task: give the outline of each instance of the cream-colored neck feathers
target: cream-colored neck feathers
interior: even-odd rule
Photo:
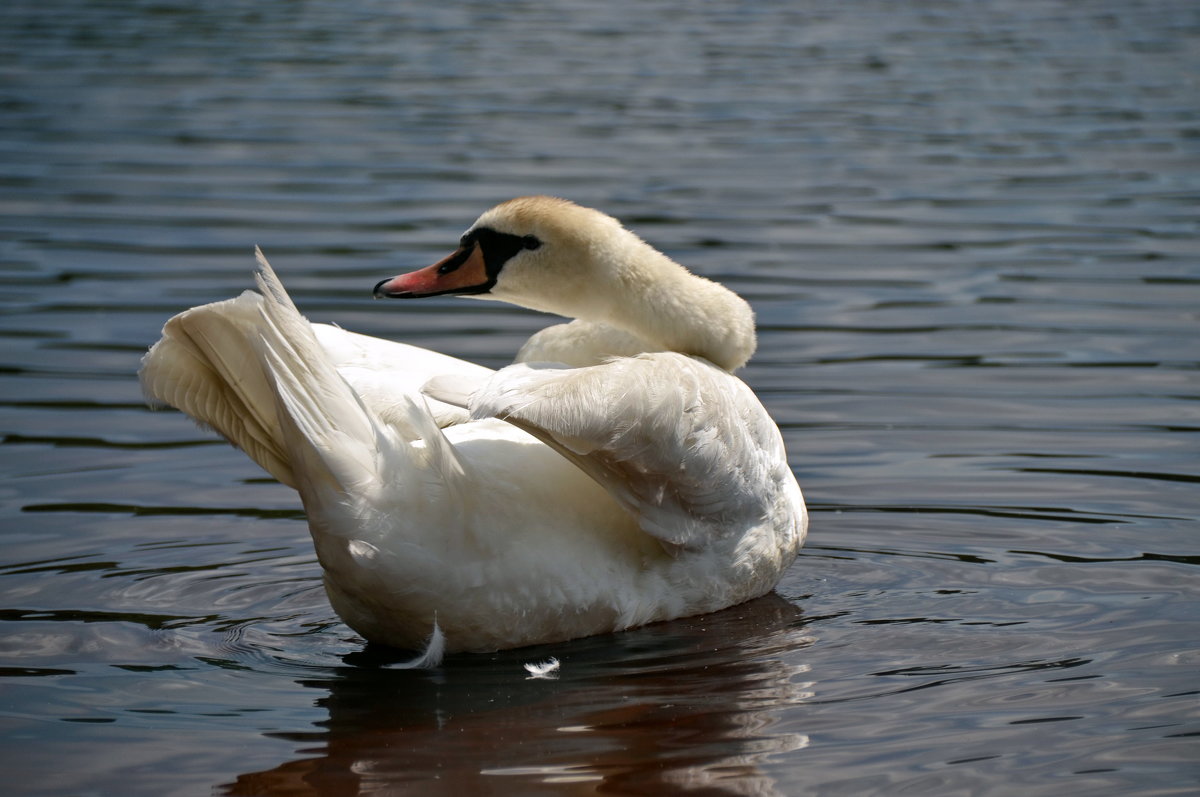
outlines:
[[[647,341],[653,347],[702,357],[731,372],[745,364],[756,348],[753,312],[747,302],[723,286],[693,274],[602,213],[562,200],[545,197],[525,197],[504,203],[482,215],[475,225],[513,234],[537,236],[543,244],[539,249],[518,254],[505,265],[489,297],[577,319],[610,325]]]

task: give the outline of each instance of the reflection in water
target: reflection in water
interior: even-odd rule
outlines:
[[[494,792],[531,794],[548,787],[558,794],[579,793],[769,795],[782,793],[760,765],[772,756],[805,748],[809,737],[774,729],[782,711],[811,697],[807,665],[795,663],[796,651],[811,644],[800,609],[773,594],[728,611],[554,647],[563,667],[558,680],[527,679],[522,662],[545,659],[546,648],[456,658],[432,673],[387,668],[396,654],[372,649],[345,657],[348,665],[333,678],[302,682],[330,693],[318,702],[330,712],[323,732],[288,736],[295,741],[323,742],[321,755],[287,762],[269,771],[241,775],[224,793],[231,795],[271,794],[458,795]]]

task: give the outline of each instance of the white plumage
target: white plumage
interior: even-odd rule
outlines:
[[[795,556],[807,530],[807,514],[776,427],[749,388],[732,374],[754,351],[753,316],[745,302],[721,286],[687,272],[604,214],[557,199],[530,197],[507,202],[480,216],[455,254],[427,269],[379,283],[377,295],[411,298],[452,292],[503,300],[580,319],[539,333],[521,350],[523,362],[495,371],[426,350],[310,323],[300,315],[261,254],[256,293],[186,311],[168,322],[140,371],[145,393],[215,429],[302,497],[332,606],[347,623],[369,640],[407,648],[421,647],[437,620],[447,651],[496,649],[575,638],[723,608],[768,592]]]

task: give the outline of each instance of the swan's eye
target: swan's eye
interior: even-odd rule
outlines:
[[[521,242],[524,249],[529,250],[537,250],[543,243],[536,237],[532,235],[527,235],[522,238]]]
[[[462,266],[470,257],[473,252],[474,244],[469,242],[464,245],[455,253],[440,264],[437,269],[437,274],[442,275],[452,273]]]

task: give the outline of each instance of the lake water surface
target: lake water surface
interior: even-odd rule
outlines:
[[[403,3],[386,0],[7,2],[0,6],[0,755],[6,792],[19,795],[1182,794],[1200,790],[1200,9],[1187,0],[639,3]],[[743,293],[758,312],[761,349],[744,374],[779,422],[813,514],[810,540],[774,595],[715,615],[532,650],[454,657],[429,673],[391,668],[404,654],[367,646],[330,611],[297,497],[178,413],[147,410],[135,379],[139,358],[172,313],[249,288],[253,245],[261,245],[308,317],[501,366],[548,317],[497,304],[448,299],[405,304],[370,301],[377,280],[434,261],[487,206],[520,193],[554,193],[609,211],[680,262]],[[523,662],[560,659],[558,680],[527,680]]]

